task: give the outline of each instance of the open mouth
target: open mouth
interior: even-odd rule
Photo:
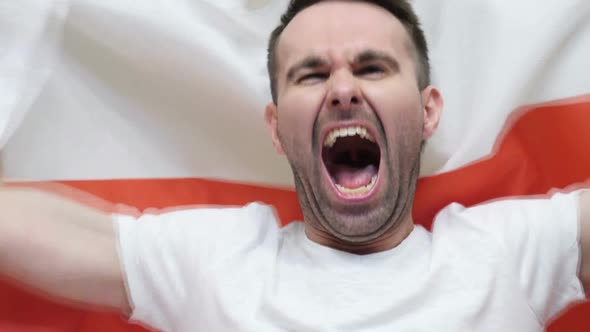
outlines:
[[[326,136],[323,143],[322,156],[323,162],[332,182],[337,190],[342,196],[356,198],[361,198],[369,196],[376,185],[378,178],[378,174],[381,155],[380,149],[374,138],[367,129],[361,126],[351,126],[331,130]]]

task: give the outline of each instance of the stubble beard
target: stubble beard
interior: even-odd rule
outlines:
[[[386,158],[383,166],[388,169],[381,174],[387,177],[381,180],[386,187],[381,202],[372,206],[352,206],[335,209],[327,198],[326,190],[321,185],[321,163],[309,162],[314,166],[305,168],[295,161],[306,160],[301,158],[291,158],[287,155],[294,177],[295,186],[305,223],[314,228],[324,231],[336,240],[346,244],[358,244],[369,243],[377,240],[387,232],[398,226],[411,215],[414,200],[417,180],[419,175],[421,150],[422,142],[417,147],[409,146],[398,146],[397,158],[390,159],[389,156],[393,154],[388,151],[382,158]],[[306,172],[307,168],[312,170]],[[311,173],[309,177],[305,175]]]

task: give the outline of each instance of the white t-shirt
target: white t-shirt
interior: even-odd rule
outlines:
[[[542,331],[549,320],[573,301],[584,299],[584,292],[577,274],[580,257],[579,234],[579,194],[555,194],[551,199],[523,199],[498,201],[467,209],[458,204],[452,204],[438,214],[431,233],[419,225],[398,247],[385,252],[367,255],[353,255],[316,244],[305,236],[302,222],[294,222],[281,229],[271,207],[255,203],[239,208],[210,208],[182,210],[135,218],[122,216],[115,217],[120,241],[119,248],[133,311],[131,319],[164,331],[417,331],[519,331]]]

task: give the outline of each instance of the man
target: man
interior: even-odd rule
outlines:
[[[581,284],[590,282],[590,196],[585,192],[558,194],[546,199],[506,200],[466,209],[454,203],[437,215],[432,233],[413,225],[411,213],[422,145],[435,132],[442,109],[441,93],[430,84],[426,43],[412,9],[406,1],[333,1],[294,1],[271,37],[269,48],[269,70],[273,102],[267,106],[265,116],[277,151],[286,155],[291,164],[304,219],[279,230],[272,209],[256,203],[240,208],[184,210],[140,217],[107,216],[56,197],[28,190],[1,190],[0,199],[0,273],[58,297],[72,301],[117,309],[135,320],[166,331],[542,331],[546,322],[571,302],[585,298]]]

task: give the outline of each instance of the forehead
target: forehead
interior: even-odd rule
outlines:
[[[342,58],[350,59],[362,51],[368,49],[383,51],[395,57],[399,61],[401,57],[409,57],[409,38],[401,22],[387,10],[371,3],[360,1],[322,1],[305,9],[295,16],[282,33],[277,48],[277,58],[280,71],[304,57],[311,55],[321,56],[333,60]]]

